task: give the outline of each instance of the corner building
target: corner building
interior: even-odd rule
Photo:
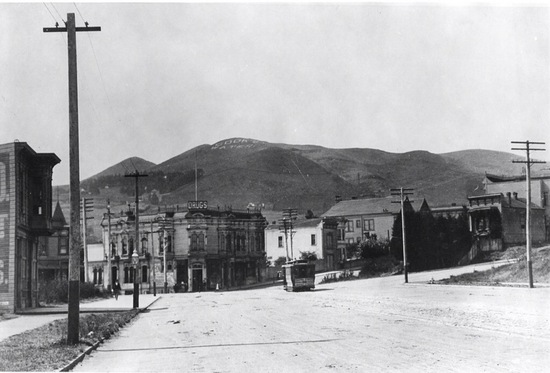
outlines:
[[[53,233],[52,224],[52,179],[53,167],[61,161],[54,153],[36,153],[26,142],[15,142],[0,145],[0,309],[9,312],[16,312],[24,309],[38,307],[38,255],[40,244],[45,238]]]
[[[167,211],[154,214],[139,214],[139,233],[140,241],[137,247],[139,258],[137,271],[141,292],[152,292],[154,287],[162,293],[165,280],[170,292],[175,284],[184,284],[188,291],[201,291],[231,288],[260,282],[265,278],[266,258],[264,236],[266,221],[260,211],[239,211],[189,207],[186,211]],[[103,242],[110,242],[111,252],[111,281],[118,279],[124,289],[129,290],[133,287],[134,270],[131,258],[134,250],[135,228],[135,217],[129,212],[122,216],[110,218],[110,238],[107,219],[102,220]]]

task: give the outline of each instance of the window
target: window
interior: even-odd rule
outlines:
[[[316,246],[316,234],[311,234],[311,246]]]
[[[278,236],[278,247],[281,248],[283,247],[283,238],[282,236]]]
[[[122,255],[126,255],[128,254],[127,249],[126,238],[123,238],[121,242],[122,248]]]
[[[142,252],[143,254],[147,252],[148,250],[148,241],[146,237],[143,237],[141,240],[141,244]]]
[[[194,232],[191,236],[191,250],[197,251],[198,250],[204,250],[205,242],[205,238],[204,233],[198,233]],[[170,250],[167,249],[168,253]]]
[[[347,241],[348,244],[353,244],[355,241],[355,239],[353,238],[348,238]]]
[[[337,233],[337,240],[340,241],[344,241],[345,233],[344,234],[344,229],[340,228],[338,228]]]
[[[353,232],[354,230],[354,228],[353,221],[347,221],[346,224],[346,232]]]
[[[356,228],[361,228],[361,221],[360,220],[356,220]]]
[[[367,231],[374,231],[375,229],[374,219],[365,219],[363,222],[364,226],[364,230]]]
[[[144,283],[146,283],[148,280],[148,270],[147,266],[142,266],[142,273],[141,271],[142,277],[141,275],[142,279],[141,282]]]
[[[133,238],[129,238],[128,242],[129,252],[129,256],[132,256],[133,255],[134,247],[134,240]]]
[[[66,231],[62,231],[59,237],[59,254],[62,255],[66,255],[68,252],[68,232]]]

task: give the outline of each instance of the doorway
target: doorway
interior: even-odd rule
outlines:
[[[194,264],[192,270],[192,290],[193,292],[197,292],[203,290],[203,269],[201,264]]]

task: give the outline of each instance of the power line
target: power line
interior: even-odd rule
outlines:
[[[57,10],[54,4],[52,3],[50,3],[50,4],[58,15],[59,17],[63,22],[64,23],[66,24],[66,22]]]
[[[78,13],[85,24],[87,26],[88,23],[86,22],[76,4],[76,3],[73,2],[73,4],[75,7]]]
[[[49,13],[56,24],[57,26],[58,24],[58,23],[56,19],[53,15],[50,10],[47,6],[46,3],[43,3],[43,5],[44,5],[48,12]]]

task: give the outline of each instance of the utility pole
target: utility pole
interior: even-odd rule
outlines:
[[[527,165],[526,182],[526,194],[527,192],[526,201],[526,245],[527,259],[528,275],[529,287],[534,288],[533,281],[532,269],[531,250],[531,194],[530,171],[531,165],[537,163],[546,163],[543,161],[539,161],[531,160],[530,155],[530,151],[543,151],[546,149],[536,148],[531,148],[530,145],[544,145],[544,142],[517,141],[513,141],[510,143],[524,145],[524,148],[512,148],[512,150],[519,150],[526,151],[527,161],[514,160],[513,163],[523,163]]]
[[[43,32],[67,32],[68,48],[68,75],[69,97],[69,139],[70,197],[69,260],[68,319],[67,344],[77,344],[79,340],[79,328],[80,266],[80,213],[79,209],[80,197],[79,147],[78,124],[78,96],[77,73],[76,32],[101,31],[101,27],[75,27],[75,13],[68,13],[66,27],[43,28]]]
[[[154,241],[153,227],[153,223],[154,219],[151,219],[150,223],[151,243],[151,256],[152,268],[153,288],[153,294],[156,298],[156,277],[155,266],[156,268],[155,262]]]
[[[392,203],[401,203],[402,231],[402,235],[403,257],[403,265],[404,271],[405,283],[408,283],[408,274],[407,253],[406,246],[405,213],[404,203],[407,195],[413,195],[413,189],[409,188],[402,188],[397,189],[390,189],[391,195],[400,197],[400,201],[392,201]]]
[[[87,220],[95,218],[93,216],[87,217],[87,212],[93,212],[93,199],[83,198],[80,207],[82,211],[83,231],[83,244],[84,266],[84,281],[89,283],[88,262],[87,238]]]
[[[108,293],[110,293],[112,288],[112,269],[111,258],[112,254],[111,241],[111,219],[110,204],[110,200],[107,200],[107,208],[108,230],[108,236],[106,241],[107,247],[107,259],[108,263],[107,268],[108,266],[107,275],[107,289]]]
[[[139,253],[139,242],[140,244],[139,235],[139,192],[138,179],[141,177],[146,177],[149,175],[141,173],[137,170],[133,171],[135,172],[125,174],[125,177],[131,177],[135,178],[135,191],[136,195],[135,200],[136,205],[135,216],[135,238],[134,249],[136,253]],[[134,271],[134,279],[133,302],[133,308],[135,309],[139,308],[139,287],[138,272],[139,262]]]
[[[294,260],[293,249],[293,234],[295,233],[293,230],[293,222],[296,218],[297,214],[297,209],[288,208],[283,210],[283,222],[287,222],[285,224],[285,237],[287,237],[287,227],[289,231],[288,235],[290,236],[290,252],[292,260]]]
[[[285,238],[285,242],[286,258],[286,262],[289,262],[290,260],[289,256],[288,243],[288,236],[287,223],[287,219],[283,217],[280,221],[282,224],[280,227],[280,231],[284,232]]]

